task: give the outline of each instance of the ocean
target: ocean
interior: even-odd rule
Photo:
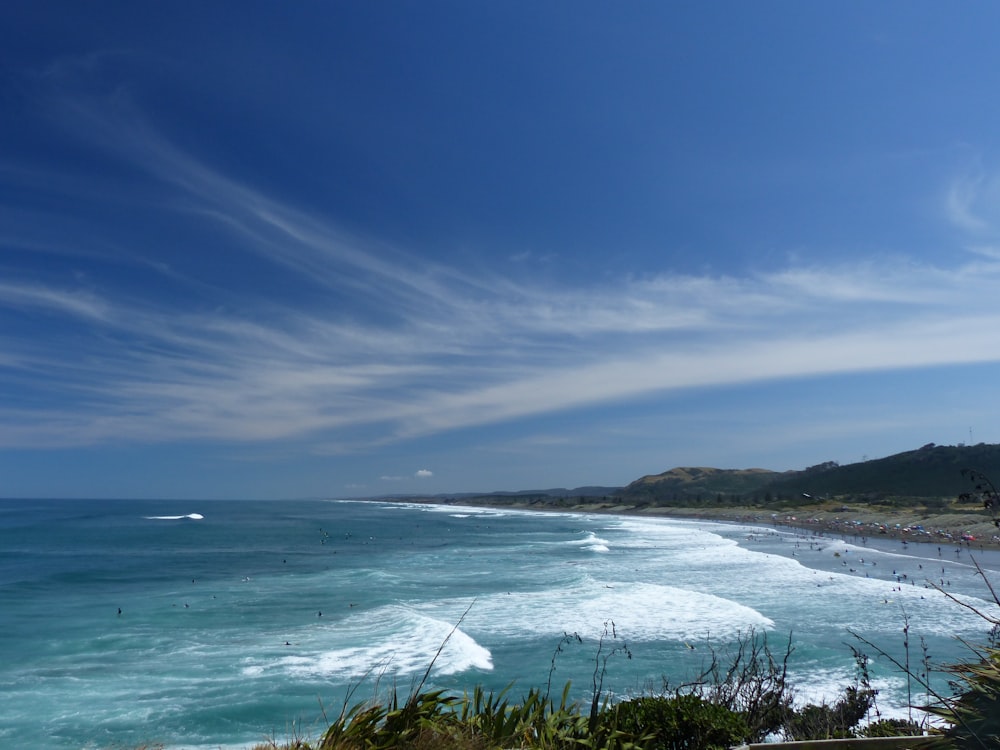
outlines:
[[[739,524],[615,515],[531,512],[402,503],[327,501],[158,501],[0,500],[0,748],[126,748],[153,742],[172,748],[244,748],[269,738],[316,737],[344,705],[395,689],[405,695],[430,670],[425,687],[461,692],[478,684],[498,691],[512,683],[513,697],[551,682],[555,696],[571,680],[575,699],[590,700],[596,665],[608,656],[602,689],[621,698],[693,678],[715,650],[723,652],[748,631],[764,633],[779,656],[791,636],[790,672],[799,702],[833,701],[856,673],[852,645],[870,654],[879,707],[886,716],[907,715],[907,680],[888,659],[859,644],[853,631],[902,661],[905,623],[909,624],[910,658],[946,664],[969,655],[960,639],[982,643],[988,634],[983,620],[926,583],[929,579],[966,603],[995,612],[988,590],[968,559],[973,554],[1000,582],[998,553],[874,539],[813,538],[800,531],[759,523]],[[911,684],[911,701],[924,698]],[[944,690],[944,676],[931,677]]]

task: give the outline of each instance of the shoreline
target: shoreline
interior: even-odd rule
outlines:
[[[501,502],[476,502],[472,499],[446,503],[446,505],[498,508],[541,512],[588,513],[740,523],[797,529],[817,536],[832,535],[857,541],[898,541],[903,544],[934,545],[971,551],[1000,551],[1000,530],[989,515],[981,510],[970,508],[966,511],[949,513],[870,506],[856,507],[841,505],[834,509],[806,505],[790,511],[775,511],[752,507],[729,506],[712,509],[686,508],[602,502],[563,504],[523,501]],[[441,504],[440,499],[423,501]]]
[[[768,535],[787,535],[788,549],[773,548],[772,553],[794,558],[813,568],[814,563],[806,563],[796,554],[799,543],[828,545],[837,542],[862,550],[867,548],[875,552],[926,561],[958,563],[978,571],[987,582],[1000,576],[1000,543],[993,539],[964,540],[952,532],[952,539],[932,533],[914,534],[907,524],[917,517],[917,524],[931,529],[927,517],[922,525],[918,513],[867,507],[858,513],[821,511],[814,508],[799,508],[797,514],[761,512],[759,508],[734,507],[710,509],[668,508],[609,503],[578,503],[569,505],[523,502],[475,502],[446,502],[447,506],[549,513],[615,515],[641,518],[713,523],[747,527],[753,531],[748,539],[762,532]],[[950,520],[977,521],[962,527],[997,530],[988,514],[971,512],[967,515],[948,514]],[[884,578],[889,585],[900,585],[901,579]],[[953,581],[941,579],[941,587],[951,586]],[[824,564],[817,569],[840,570]],[[931,576],[927,587],[936,587]],[[846,557],[840,564],[850,567]],[[802,510],[817,510],[803,515]],[[440,504],[427,498],[426,503]],[[851,567],[850,573],[861,573]]]

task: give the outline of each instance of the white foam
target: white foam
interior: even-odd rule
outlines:
[[[888,585],[900,585],[917,599],[929,595],[923,585],[928,577],[933,580],[942,575],[935,572],[934,565],[944,565],[953,576],[956,567],[972,572],[973,568],[964,561],[927,557],[856,545],[833,539],[822,540],[823,547],[814,550],[803,547],[797,550],[789,545],[783,545],[781,550],[758,548],[753,544],[744,547],[736,540],[722,536],[710,529],[737,529],[740,534],[746,531],[757,534],[765,544],[766,538],[787,535],[790,540],[801,536],[783,530],[755,529],[750,526],[671,519],[644,519],[637,521],[625,516],[620,527],[629,532],[629,537],[614,544],[625,547],[670,549],[670,541],[678,541],[685,562],[713,567],[741,564],[764,570],[769,579],[776,574],[789,581],[816,573],[843,584],[851,580],[863,587],[882,590]],[[910,564],[898,567],[900,573],[907,572],[910,577],[900,582],[890,575],[897,563],[885,559],[893,559]],[[990,602],[973,595],[969,600],[989,607]],[[681,528],[664,528],[663,523],[681,527],[687,526],[700,527],[692,530]],[[914,563],[922,563],[926,569],[913,569]],[[924,544],[928,553],[934,548]],[[839,559],[834,557],[835,552],[841,552]],[[977,584],[976,592],[983,588]]]
[[[185,515],[167,516],[145,516],[144,518],[148,520],[182,520],[184,519],[201,520],[205,517],[197,512]]]
[[[617,528],[628,533],[623,545],[632,548],[679,549],[683,550],[711,548],[715,552],[720,546],[736,548],[737,542],[725,538],[713,530],[704,528],[707,524],[703,522],[680,519],[658,519],[623,516],[618,518]]]
[[[404,675],[422,673],[433,662],[433,675],[449,675],[473,669],[488,671],[493,669],[492,654],[466,632],[450,623],[398,605],[392,605],[359,615],[327,631],[330,640],[345,646],[324,650],[324,637],[321,632],[303,645],[311,653],[284,656],[270,661],[248,660],[242,670],[247,677],[260,677],[277,670],[293,677],[319,677],[352,680],[372,674]]]
[[[529,516],[538,520],[545,519],[559,520],[561,516],[565,520],[565,514],[553,513],[531,510],[496,507],[482,507],[446,504],[402,503],[393,503],[385,505],[387,509],[405,509],[436,513],[442,513],[452,515],[457,512],[487,518],[494,517]]]
[[[844,696],[845,689],[856,683],[856,669],[846,665],[840,668],[817,668],[813,664],[807,669],[791,669],[789,682],[794,686],[794,704],[800,708],[808,704],[815,705],[832,705]],[[898,674],[870,677],[870,684],[877,692],[876,707],[883,718],[907,718],[908,712],[906,708],[901,706],[893,708],[893,703],[885,700],[885,696],[902,693],[905,703],[905,678]],[[920,700],[914,691],[913,699]],[[871,719],[875,719],[873,707]]]
[[[752,627],[762,629],[774,626],[770,619],[754,609],[714,595],[667,585],[614,580],[601,582],[588,578],[574,585],[533,592],[513,592],[480,598],[467,616],[465,626],[469,631],[489,633],[491,638],[516,640],[529,632],[532,636],[557,637],[567,632],[576,632],[586,637],[598,637],[605,621],[613,620],[620,631],[632,641],[689,640],[711,635],[729,636]],[[460,615],[461,602],[454,601],[451,615]]]
[[[587,536],[583,541],[581,545],[581,548],[594,552],[605,553],[610,552],[609,541],[598,537],[594,532],[589,532]]]

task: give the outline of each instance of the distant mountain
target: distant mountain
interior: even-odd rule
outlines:
[[[875,497],[956,497],[961,493],[972,489],[970,480],[962,476],[962,469],[972,469],[1000,481],[1000,445],[982,443],[974,446],[939,446],[928,444],[920,448],[886,457],[842,466],[827,464],[778,479],[768,484],[764,489],[775,495],[787,495],[805,493],[816,496],[866,495]]]
[[[569,489],[565,488],[534,490],[445,493],[431,495],[421,495],[413,494],[399,495],[369,496],[361,498],[343,498],[345,499],[406,501],[419,502],[434,502],[444,504],[461,504],[465,502],[476,504],[506,504],[525,503],[542,504],[564,500],[583,502],[603,499],[608,500],[621,493],[623,488],[619,486],[586,486]]]
[[[873,501],[894,497],[925,498],[953,498],[971,489],[971,482],[961,474],[963,469],[974,469],[1000,482],[1000,445],[982,444],[971,446],[939,446],[928,444],[920,448],[886,457],[842,466],[832,461],[816,465],[800,471],[776,472],[763,469],[730,470],[699,467],[677,468],[660,474],[643,477],[631,483],[618,495],[623,501],[670,505],[684,505],[708,501],[735,503],[741,500],[765,501],[776,500],[808,500],[829,497],[850,497],[858,501]]]
[[[579,497],[591,499],[597,497],[611,496],[618,494],[622,491],[622,487],[596,486],[587,486],[570,489],[560,488],[541,490],[503,491],[497,491],[489,493],[480,493],[492,496],[544,496],[564,498]]]
[[[672,499],[681,500],[705,495],[742,496],[756,492],[762,487],[781,478],[784,474],[764,469],[720,469],[705,467],[678,467],[660,474],[644,476],[628,485],[618,496],[631,501],[663,503]]]
[[[405,495],[365,498],[460,504],[510,505],[565,508],[602,503],[609,506],[617,504],[690,507],[754,505],[764,507],[776,502],[780,508],[836,498],[857,503],[883,503],[935,498],[952,500],[973,489],[973,483],[961,474],[964,468],[979,471],[1000,484],[1000,445],[983,443],[973,446],[940,446],[928,444],[920,448],[886,457],[842,466],[830,460],[798,471],[778,472],[761,468],[739,469],[720,469],[708,467],[677,467],[659,474],[643,476],[624,487],[596,486],[534,490],[454,493],[429,496]]]

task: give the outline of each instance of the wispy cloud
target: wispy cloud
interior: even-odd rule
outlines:
[[[57,353],[28,340],[6,339],[7,356],[18,355],[22,374],[43,376],[33,387],[59,401],[59,409],[6,411],[4,436],[10,443],[89,442],[116,439],[160,440],[211,438],[243,441],[326,435],[361,425],[391,440],[682,389],[770,379],[996,360],[1000,351],[999,309],[988,299],[969,305],[970,285],[985,288],[1000,281],[996,268],[970,281],[961,270],[893,272],[873,286],[873,269],[823,271],[813,267],[791,290],[786,273],[748,279],[698,280],[699,294],[690,295],[691,278],[617,285],[610,307],[579,289],[547,289],[551,304],[577,304],[580,324],[571,337],[553,343],[551,318],[481,298],[479,306],[492,312],[486,325],[458,318],[449,323],[432,315],[397,325],[357,324],[313,311],[290,310],[263,322],[217,312],[176,315],[85,295],[86,304],[64,303],[73,294],[5,285],[6,300],[32,308],[46,300],[50,309],[98,327],[57,343],[68,348]],[[676,302],[649,294],[651,288],[676,289],[690,307],[686,324],[676,322]],[[645,316],[620,315],[623,303],[646,310]],[[669,326],[653,326],[658,311],[674,322]],[[850,284],[856,292],[829,294],[831,288]],[[938,282],[923,301],[929,273]],[[452,295],[474,294],[456,284]],[[870,301],[886,307],[857,309]]]
[[[945,215],[957,227],[975,238],[989,238],[995,242],[1000,238],[1000,175],[992,174],[979,164],[975,169],[967,171],[954,179],[947,188],[945,196]]]
[[[23,310],[28,309],[60,315],[67,315],[99,321],[107,321],[111,307],[97,296],[84,290],[73,290],[61,289],[36,283],[20,283],[0,282],[0,306]]]
[[[0,410],[0,444],[10,446],[76,445],[118,440],[146,441],[193,440],[263,441],[309,438],[321,450],[348,450],[466,427],[633,399],[686,388],[731,385],[764,380],[1000,360],[1000,302],[991,291],[1000,281],[1000,265],[988,252],[950,267],[932,267],[896,257],[856,264],[800,264],[740,276],[638,273],[592,286],[528,282],[495,271],[472,274],[345,231],[323,215],[288,203],[208,166],[170,142],[119,101],[106,108],[93,100],[63,97],[55,103],[74,118],[80,136],[149,176],[170,216],[198,216],[215,231],[238,241],[244,253],[296,275],[303,286],[329,292],[295,300],[252,293],[239,304],[172,305],[163,296],[148,300],[116,293],[117,287],[98,278],[78,287],[11,274],[0,285],[0,313],[23,323],[35,315],[59,316],[64,324],[43,342],[8,325],[3,336],[2,376],[22,394],[25,405]],[[946,205],[955,224],[979,237],[990,232],[979,183],[953,187]],[[164,269],[164,259],[136,247],[133,262]],[[171,267],[162,279],[190,290],[198,286]],[[423,468],[405,479],[431,477]]]
[[[988,228],[989,223],[975,215],[975,201],[979,192],[977,183],[966,180],[954,182],[950,187],[946,196],[946,209],[949,219],[958,226],[968,231],[978,232]]]

